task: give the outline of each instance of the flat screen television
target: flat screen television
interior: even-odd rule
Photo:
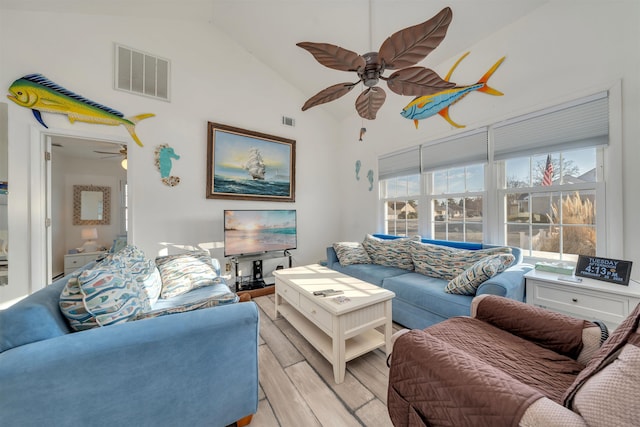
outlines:
[[[224,210],[224,256],[236,256],[249,255],[293,249],[297,248],[297,223],[295,210]]]

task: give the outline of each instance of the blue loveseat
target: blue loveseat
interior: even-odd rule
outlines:
[[[493,294],[521,301],[525,300],[524,274],[531,269],[530,265],[522,264],[522,254],[520,248],[510,247],[515,259],[511,267],[484,282],[477,288],[475,295],[460,295],[444,292],[448,281],[440,278],[436,278],[405,269],[372,263],[341,265],[334,247],[327,247],[327,267],[395,292],[396,297],[392,300],[393,321],[411,329],[422,329],[451,317],[458,316],[469,316],[471,303],[474,296],[484,294]],[[464,242],[421,239],[421,243],[426,243],[459,249],[474,250],[494,248],[499,246]],[[374,234],[373,237],[386,240],[397,239],[397,236]]]
[[[231,304],[100,327],[73,333],[59,307],[59,299],[68,277],[64,277],[5,310],[0,311],[0,426],[125,426],[162,426],[203,425],[223,427],[256,413],[258,398],[258,365],[257,354],[259,323],[257,306],[252,302]]]

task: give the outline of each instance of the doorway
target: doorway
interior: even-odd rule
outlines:
[[[39,179],[34,180],[32,187],[32,232],[31,236],[32,258],[32,284],[41,283],[50,283],[65,273],[65,256],[83,246],[82,230],[90,228],[97,234],[96,242],[99,248],[109,249],[115,238],[126,235],[127,229],[125,209],[126,205],[127,165],[123,151],[127,142],[116,139],[107,139],[86,134],[76,134],[39,131],[37,137],[32,136],[33,143],[37,143],[38,151],[43,153],[39,168]],[[85,186],[108,187],[110,191],[110,218],[109,223],[87,226],[74,223],[74,186]]]

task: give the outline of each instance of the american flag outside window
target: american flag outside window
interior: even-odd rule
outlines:
[[[542,186],[551,186],[552,184],[553,172],[553,165],[551,159],[551,155],[549,154],[547,158],[546,163],[545,169],[542,181]]]

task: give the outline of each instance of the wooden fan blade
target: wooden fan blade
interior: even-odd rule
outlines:
[[[443,79],[433,70],[422,67],[410,67],[395,72],[386,79],[388,87],[395,93],[400,95],[417,96],[421,96],[433,94],[439,91],[455,87],[455,83],[450,82]]]
[[[385,40],[380,49],[379,56],[383,62],[386,69],[399,69],[415,65],[422,60],[433,50],[439,45],[444,38],[449,25],[452,19],[452,12],[449,7],[445,7],[436,15],[430,19],[420,24],[406,28],[395,33]]]
[[[354,52],[334,45],[323,43],[301,42],[296,45],[310,52],[318,62],[327,67],[342,71],[357,71],[364,68],[366,64],[365,58]]]
[[[303,111],[315,106],[332,101],[341,97],[350,91],[358,83],[352,83],[349,82],[345,83],[341,83],[334,85],[322,90],[312,97],[306,101],[302,108],[302,112]]]
[[[370,120],[374,120],[378,111],[382,106],[386,99],[386,93],[381,87],[371,87],[362,93],[356,100],[355,106],[357,111],[362,118]]]

